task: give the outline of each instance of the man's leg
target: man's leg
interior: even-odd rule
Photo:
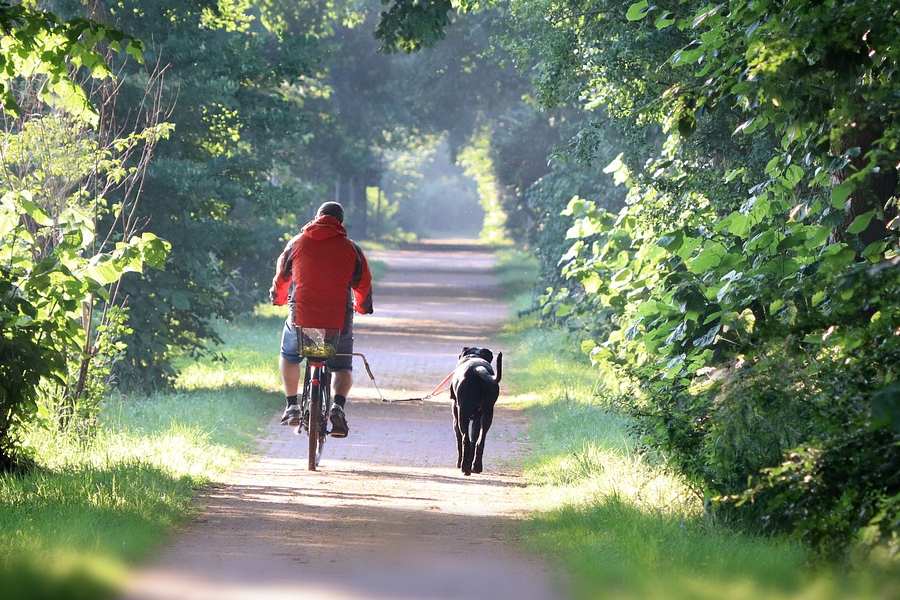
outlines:
[[[346,417],[345,410],[347,397],[352,386],[352,371],[348,369],[333,371],[332,376],[332,381],[334,404],[332,408],[330,417],[332,426],[331,435],[334,437],[346,437],[349,433],[349,428]]]
[[[283,381],[285,396],[288,398],[297,396],[298,392],[300,377],[300,364],[292,362],[282,356],[280,360],[281,372]]]
[[[280,365],[286,401],[286,405],[281,420],[282,425],[299,426],[301,419],[301,413],[298,403],[298,391],[300,376],[300,363],[301,359],[298,353],[298,343],[296,331],[286,325],[283,330],[281,349]]]
[[[333,437],[346,437],[349,433],[345,410],[346,403],[352,384],[352,356],[353,348],[352,313],[348,313],[346,329],[342,332],[336,344],[336,350],[339,355],[331,359],[328,364],[332,372],[332,380],[334,404],[331,411],[330,418],[332,426],[331,433]]]
[[[332,376],[333,388],[333,393],[336,403],[339,397],[343,400],[338,403],[344,406],[347,396],[348,396],[352,386],[352,371],[348,370],[343,370],[339,371],[335,371]]]

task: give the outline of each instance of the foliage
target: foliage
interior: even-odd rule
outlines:
[[[434,45],[445,38],[447,28],[455,11],[466,12],[477,9],[480,4],[479,0],[381,0],[382,5],[389,5],[388,9],[381,13],[375,34],[382,44],[382,50],[412,52]]]
[[[58,213],[51,213],[38,203],[43,199],[31,189],[4,189],[0,217],[4,226],[0,234],[0,259],[4,264],[4,344],[10,388],[3,396],[3,427],[0,431],[0,454],[5,462],[15,457],[18,444],[18,430],[35,416],[42,382],[54,383],[60,386],[53,392],[75,403],[84,394],[89,374],[96,376],[82,358],[116,350],[119,340],[113,335],[117,314],[112,295],[125,272],[141,272],[145,264],[161,267],[168,247],[164,242],[149,232],[107,245],[95,243],[97,204],[74,202]],[[98,326],[95,334],[93,312],[98,305],[110,314],[97,317]],[[8,150],[11,141],[8,136],[5,140]]]
[[[88,441],[34,427],[25,434],[25,442],[35,450],[37,467],[26,474],[0,476],[0,584],[7,593],[21,599],[58,597],[75,598],[113,597],[127,585],[130,568],[152,551],[172,528],[194,513],[196,488],[215,480],[247,458],[268,418],[268,410],[279,402],[271,366],[271,354],[262,350],[280,326],[280,319],[247,318],[219,329],[231,364],[209,361],[197,365],[178,382],[178,392],[143,397],[114,395],[104,406],[97,434]]]
[[[434,74],[394,56],[379,55],[372,33],[380,2],[247,2],[235,4],[194,4],[164,0],[134,0],[109,6],[102,17],[146,41],[148,53],[168,74],[162,97],[177,128],[148,173],[139,217],[151,223],[156,232],[174,244],[166,270],[141,280],[126,281],[123,291],[132,299],[128,323],[132,331],[126,357],[118,370],[121,383],[152,388],[171,383],[177,375],[174,366],[180,357],[215,351],[215,319],[232,317],[253,307],[268,287],[269,268],[288,237],[310,218],[317,204],[329,198],[344,203],[351,236],[366,239],[377,203],[370,201],[366,190],[382,186],[382,175],[389,169],[384,157],[430,127],[415,130],[413,120],[421,114],[413,105],[419,98],[403,85]],[[140,84],[140,74],[128,72],[125,88],[135,106],[141,98],[128,87]],[[168,20],[146,16],[168,14]]]
[[[897,593],[899,582],[895,574],[871,564],[849,575],[834,567],[810,568],[811,552],[801,544],[783,537],[737,533],[713,515],[704,515],[701,502],[666,465],[644,451],[634,433],[633,419],[616,410],[604,385],[591,370],[586,357],[573,349],[576,340],[559,328],[536,328],[527,320],[509,325],[518,333],[503,335],[504,348],[519,359],[511,363],[504,397],[523,404],[530,419],[529,436],[531,449],[523,467],[530,484],[537,486],[536,509],[521,526],[525,543],[542,555],[556,557],[567,573],[567,590],[576,598],[596,598],[599,590],[617,598],[748,598],[798,599],[805,598],[888,598]]]
[[[128,325],[132,331],[124,361],[118,364],[118,380],[125,386],[151,388],[172,382],[176,374],[172,361],[185,354],[196,355],[209,350],[208,341],[217,339],[213,324],[217,318],[230,317],[253,306],[268,288],[269,268],[283,245],[286,233],[297,227],[320,191],[315,182],[302,176],[315,167],[305,151],[315,123],[320,81],[316,76],[324,50],[322,41],[340,15],[315,6],[274,3],[246,3],[225,6],[156,0],[110,4],[102,17],[147,42],[147,53],[167,74],[160,102],[169,108],[177,129],[151,166],[143,188],[147,201],[141,204],[135,216],[171,242],[173,248],[165,270],[125,281],[121,292],[130,299]],[[141,73],[127,70],[122,93],[130,107],[141,104]],[[166,14],[168,19],[146,17]]]
[[[482,240],[492,243],[502,243],[506,237],[506,214],[503,210],[500,198],[501,191],[495,177],[491,158],[490,139],[487,132],[483,131],[472,138],[472,144],[463,149],[459,156],[459,162],[468,176],[475,180],[481,205],[485,215],[480,236]]]
[[[398,209],[394,220],[399,228],[422,236],[456,234],[477,235],[483,221],[483,212],[479,203],[475,182],[465,175],[461,167],[451,162],[448,144],[445,137],[437,138],[430,136],[403,150],[396,150],[386,153],[386,169],[382,179],[382,185],[385,196],[395,202]]]
[[[28,3],[12,5],[4,0],[0,5],[0,39],[0,103],[5,114],[17,119],[22,111],[15,91],[22,78],[41,78],[40,98],[42,102],[73,117],[96,126],[100,117],[91,104],[85,91],[72,75],[71,67],[87,70],[93,78],[104,79],[112,75],[102,51],[102,44],[106,43],[114,51],[123,50],[137,60],[142,60],[142,45],[140,41],[121,32],[91,20],[80,18],[64,20],[54,13],[35,9]]]
[[[127,272],[141,273],[145,266],[161,267],[169,246],[131,218],[139,198],[140,182],[156,142],[168,135],[171,126],[161,122],[152,100],[126,120],[114,118],[116,84],[107,65],[126,38],[110,29],[84,21],[62,21],[50,14],[3,6],[3,18],[10,18],[10,36],[4,37],[5,47],[14,49],[5,72],[8,100],[0,133],[0,257],[2,263],[4,386],[0,407],[0,467],[6,468],[25,459],[21,445],[23,430],[39,416],[63,427],[76,426],[89,433],[104,393],[111,365],[122,349],[123,301],[117,290]],[[89,102],[102,95],[104,103],[96,112]],[[129,43],[128,53],[139,57],[139,45]],[[144,88],[151,91],[158,79],[150,75]]]
[[[731,3],[728,10],[660,11],[655,24],[641,25],[635,34],[639,39],[665,35],[669,25],[697,38],[670,56],[674,71],[657,97],[662,110],[655,118],[668,136],[657,159],[636,173],[619,156],[606,171],[628,189],[627,205],[617,217],[577,198],[565,213],[576,218],[568,235],[575,242],[563,259],[563,273],[580,284],[574,296],[587,300],[563,301],[554,310],[558,317],[570,311],[592,324],[597,342],[584,342],[594,361],[626,382],[620,390],[633,411],[644,416],[645,441],[668,451],[703,493],[735,504],[762,526],[792,529],[827,553],[841,550],[865,526],[871,542],[892,540],[897,525],[878,511],[883,501],[897,493],[900,482],[885,476],[870,457],[881,456],[889,471],[897,471],[897,439],[872,420],[872,400],[895,381],[898,315],[897,234],[884,225],[896,215],[896,134],[890,129],[898,107],[889,105],[892,69],[896,66],[890,35],[880,29],[860,29],[879,12],[871,3],[843,4],[844,10],[808,12],[803,6]],[[721,134],[719,123],[764,151],[766,162],[746,161],[737,148],[709,163],[698,150]],[[872,37],[880,49],[861,61],[834,61],[830,54],[848,46],[848,36]],[[720,174],[721,182],[713,186],[694,174],[701,169]],[[801,23],[788,41],[782,28],[787,21]],[[607,85],[609,95],[629,93],[627,86]],[[647,14],[634,8],[625,18],[640,22]],[[762,477],[742,496],[748,477]],[[793,459],[812,452],[816,461]],[[797,60],[814,68],[798,72]],[[792,466],[776,468],[783,456]],[[866,133],[852,131],[854,120]]]
[[[625,189],[623,209],[596,179],[543,175],[563,183],[559,192],[539,179],[513,201],[549,210],[566,195],[578,194],[562,213],[573,221],[563,243],[558,231],[537,236],[545,266],[560,256],[562,283],[547,272],[543,314],[584,333],[583,347],[610,380],[623,406],[637,416],[643,443],[664,452],[716,511],[763,529],[792,531],[825,554],[838,555],[851,545],[896,547],[897,473],[896,389],[900,309],[897,200],[900,133],[897,70],[900,63],[900,10],[871,0],[810,2],[740,0],[718,4],[690,1],[514,0],[500,3],[512,32],[497,39],[534,85],[534,98],[542,108],[572,114],[568,147],[556,153],[587,166],[599,163],[615,184]]]

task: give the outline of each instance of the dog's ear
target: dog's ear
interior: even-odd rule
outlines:
[[[493,353],[489,349],[483,348],[479,350],[479,356],[489,363],[493,362]]]
[[[461,358],[467,354],[471,348],[469,347],[463,347],[462,351],[459,356],[458,358]]]

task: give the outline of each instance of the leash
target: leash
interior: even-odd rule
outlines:
[[[424,401],[433,397],[440,393],[444,387],[448,384],[453,375],[454,371],[452,371],[434,388],[426,396],[400,399],[395,399],[389,400],[384,397],[377,383],[372,370],[368,361],[364,354],[354,352],[350,356],[357,356],[361,358],[364,364],[365,369],[382,402],[387,403],[411,402]]]
[[[442,390],[449,382],[455,372],[455,368],[430,392],[426,396],[392,400],[388,401],[389,403],[400,402],[408,402],[425,401],[439,394]]]
[[[362,360],[364,364],[365,369],[377,392],[380,398],[383,403],[389,403],[390,401],[386,400],[383,395],[376,381],[372,370],[364,354],[360,353],[352,353],[352,356],[359,356]]]

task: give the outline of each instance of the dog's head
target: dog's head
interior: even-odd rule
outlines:
[[[471,347],[464,347],[459,357],[460,360],[470,357],[474,357],[481,358],[489,363],[491,363],[493,359],[493,354],[491,350],[485,348]]]

